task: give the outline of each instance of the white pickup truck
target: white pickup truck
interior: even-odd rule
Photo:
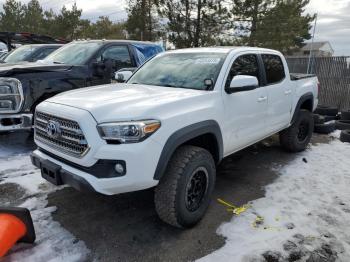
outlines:
[[[242,47],[221,47],[177,50],[157,55],[134,73],[126,83],[92,87],[62,93],[41,103],[36,109],[35,120],[35,141],[38,147],[31,155],[33,164],[41,169],[43,178],[57,185],[68,184],[79,190],[89,190],[109,195],[140,190],[155,187],[155,207],[161,219],[174,226],[184,228],[193,226],[203,217],[208,207],[215,182],[217,164],[225,157],[278,132],[281,144],[287,151],[296,152],[304,150],[310,141],[314,126],[312,114],[318,102],[318,79],[313,75],[290,75],[286,61],[282,54],[273,50]],[[130,76],[131,72],[123,71],[122,76]]]

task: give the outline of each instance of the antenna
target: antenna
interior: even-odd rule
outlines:
[[[313,30],[312,40],[311,45],[309,57],[307,70],[307,74],[309,74],[311,60],[313,49],[314,40],[315,34],[317,23],[318,14],[316,12],[315,22]]]

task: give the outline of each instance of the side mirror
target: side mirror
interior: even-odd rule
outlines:
[[[229,87],[227,89],[226,87],[226,92],[230,94],[237,92],[248,91],[253,90],[259,87],[259,83],[257,78],[253,76],[243,75],[236,75],[232,80]]]
[[[101,77],[104,76],[105,72],[104,74],[105,69],[105,65],[104,63],[99,61],[100,62],[93,62],[92,64],[94,77],[95,76]]]
[[[132,76],[133,72],[131,71],[126,70],[124,71],[117,71],[115,74],[115,80],[120,83],[124,83],[125,82]]]

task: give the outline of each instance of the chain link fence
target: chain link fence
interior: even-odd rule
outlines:
[[[317,75],[321,85],[319,97],[319,104],[330,106],[336,106],[341,110],[350,109],[350,57],[344,56],[338,56],[336,57],[316,57],[311,59],[309,69],[309,73]],[[287,57],[287,62],[291,73],[307,73],[309,60],[309,57]]]

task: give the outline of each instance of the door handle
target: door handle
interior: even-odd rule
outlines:
[[[263,97],[258,98],[258,102],[263,102],[267,100],[267,96]]]
[[[292,93],[292,91],[290,90],[288,90],[284,92],[286,94],[284,95],[288,95]]]

